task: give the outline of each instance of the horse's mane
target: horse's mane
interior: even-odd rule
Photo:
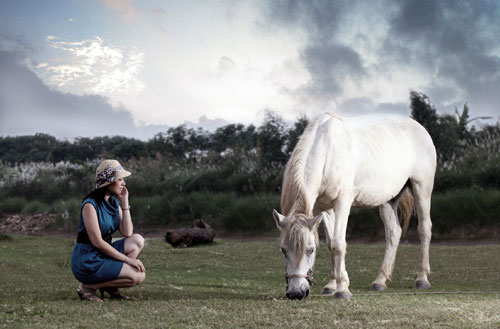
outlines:
[[[286,166],[283,179],[281,201],[281,209],[284,215],[288,216],[292,213],[300,213],[310,217],[312,216],[312,209],[313,207],[308,196],[304,181],[306,160],[315,138],[317,128],[321,121],[321,117],[320,117],[309,123],[298,141]]]

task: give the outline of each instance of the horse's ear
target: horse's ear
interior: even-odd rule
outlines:
[[[286,217],[277,212],[274,208],[273,212],[273,216],[276,223],[277,228],[281,231],[284,227],[285,225]]]
[[[317,216],[310,219],[308,219],[308,225],[310,230],[312,231],[316,231],[323,218],[323,213],[321,213],[321,214]]]

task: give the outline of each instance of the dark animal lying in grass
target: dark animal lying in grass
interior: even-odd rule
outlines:
[[[204,244],[212,242],[216,234],[214,229],[209,225],[200,219],[195,221],[194,221],[191,228],[183,228],[170,230],[166,231],[165,240],[173,246],[183,248],[192,246],[198,244]]]

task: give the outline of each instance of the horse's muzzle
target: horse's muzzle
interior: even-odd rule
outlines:
[[[310,292],[310,289],[307,289],[304,291],[301,290],[299,291],[286,292],[286,297],[293,300],[296,299],[301,300],[309,296]]]

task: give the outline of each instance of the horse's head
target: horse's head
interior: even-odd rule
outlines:
[[[281,233],[280,242],[280,247],[284,257],[287,286],[286,297],[292,299],[302,299],[309,295],[311,286],[313,281],[312,277],[318,243],[318,236],[317,229],[321,221],[322,215],[312,218],[308,218],[304,215],[300,214],[294,214],[287,217],[280,214],[274,209],[273,214],[277,226]]]

